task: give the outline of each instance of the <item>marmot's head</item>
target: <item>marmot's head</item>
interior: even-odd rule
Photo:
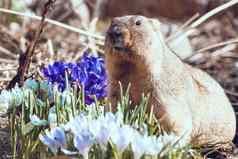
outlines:
[[[105,45],[105,49],[106,53],[120,54],[121,56],[128,57],[132,57],[149,56],[144,54],[155,52],[156,49],[158,52],[162,45],[160,44],[162,39],[161,34],[159,31],[160,26],[160,22],[157,20],[149,18],[147,18],[143,16],[139,16],[133,15],[135,16],[127,16],[114,18],[107,32],[106,42]]]

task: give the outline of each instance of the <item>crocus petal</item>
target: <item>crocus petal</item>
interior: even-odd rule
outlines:
[[[59,146],[62,147],[66,145],[66,140],[65,133],[62,128],[57,127],[51,130],[52,137],[54,138],[54,140],[59,144],[57,145],[61,145]]]
[[[93,120],[90,125],[89,128],[90,126],[90,133],[91,131],[94,136],[97,142],[101,145],[106,145],[108,143],[110,135],[108,128],[109,127],[104,126],[106,125],[104,124],[98,120]]]
[[[136,133],[134,137],[134,139],[133,139],[131,144],[134,155],[134,158],[136,159],[140,159],[145,152],[145,146],[149,146],[147,145],[145,145],[145,140],[142,135],[141,135],[138,133]]]
[[[61,128],[57,127],[55,128],[53,128],[49,133],[47,130],[46,135],[41,135],[40,133],[39,138],[45,145],[47,145],[53,153],[57,153],[57,151],[59,148],[63,148],[65,146],[66,142],[65,134],[63,130]]]
[[[79,152],[79,153],[85,157],[88,153],[93,143],[93,141],[90,135],[91,134],[84,134],[82,135],[77,135],[74,139],[74,145],[77,149]]]
[[[40,141],[45,144],[48,148],[50,148],[51,151],[55,154],[56,154],[59,147],[55,141],[50,137],[48,135],[44,135],[44,136],[40,134],[39,137]]]
[[[130,127],[126,125],[122,127],[120,127],[117,131],[119,132],[115,132],[111,137],[112,141],[116,146],[120,152],[123,152],[128,146],[132,140],[133,138],[133,129]]]

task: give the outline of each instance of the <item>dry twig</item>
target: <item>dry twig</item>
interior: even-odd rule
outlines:
[[[53,4],[54,4],[55,0],[48,0],[48,1],[45,5],[42,15],[41,23],[40,24],[39,28],[35,34],[33,41],[30,43],[25,53],[20,55],[19,61],[19,65],[18,70],[16,75],[10,82],[7,88],[8,89],[14,88],[17,82],[18,84],[19,82],[19,86],[22,86],[24,82],[25,78],[25,76],[28,72],[31,62],[32,57],[34,53],[36,46],[43,32],[44,27],[46,23],[45,22],[46,17],[49,11]]]

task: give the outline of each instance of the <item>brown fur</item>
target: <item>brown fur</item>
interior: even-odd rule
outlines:
[[[223,143],[231,142],[235,134],[236,124],[235,115],[232,107],[229,101],[220,85],[206,73],[200,70],[183,63],[166,45],[162,36],[159,30],[159,23],[157,20],[146,18],[142,16],[124,16],[126,17],[115,18],[108,32],[110,32],[113,25],[117,25],[122,33],[124,50],[120,50],[115,48],[111,38],[108,33],[105,44],[105,48],[106,64],[109,81],[109,93],[108,97],[114,111],[120,96],[119,81],[121,82],[124,89],[131,83],[130,95],[133,105],[140,103],[142,93],[150,94],[149,106],[154,106],[154,112],[159,120],[162,127],[167,131],[176,133],[179,136],[184,135],[186,141],[196,145]],[[138,20],[142,23],[139,26],[135,24]]]

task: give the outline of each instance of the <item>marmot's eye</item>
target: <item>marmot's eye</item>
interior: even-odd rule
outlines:
[[[141,20],[138,20],[134,23],[138,26],[141,25]]]

